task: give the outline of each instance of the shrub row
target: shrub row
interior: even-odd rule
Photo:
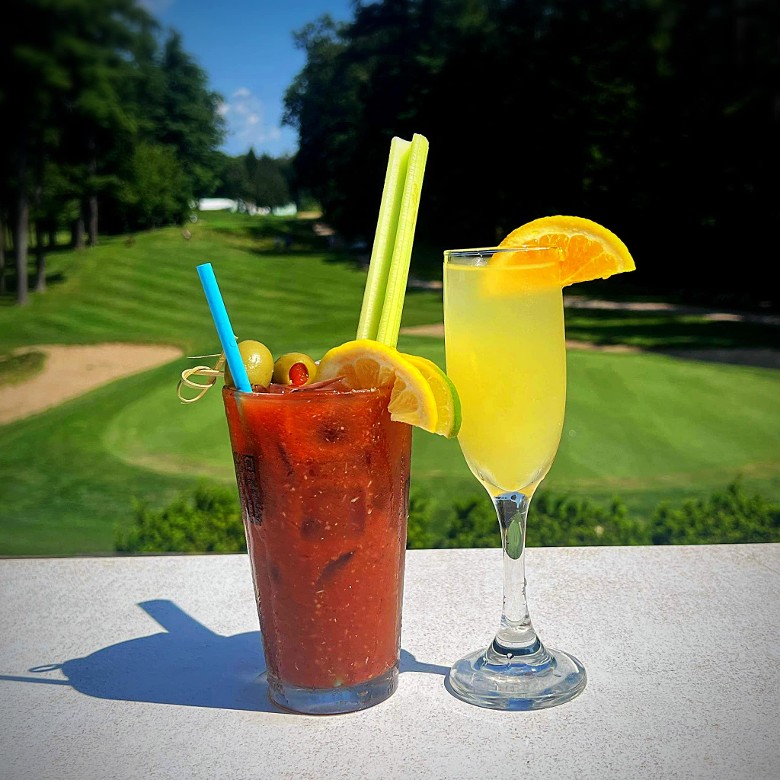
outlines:
[[[616,498],[605,507],[585,498],[557,497],[544,492],[534,499],[527,537],[527,546],[640,545],[743,543],[780,542],[780,505],[758,495],[749,495],[737,480],[706,499],[686,500],[677,509],[662,503],[647,523],[630,517],[624,504]],[[138,504],[131,528],[117,532],[116,551],[126,553],[161,552],[243,552],[246,548],[240,512],[235,490],[219,486],[201,485],[158,511]],[[407,543],[410,549],[439,548],[492,547],[500,544],[498,526],[491,503],[482,495],[469,496],[455,501],[451,508],[441,508],[423,493],[412,490]]]

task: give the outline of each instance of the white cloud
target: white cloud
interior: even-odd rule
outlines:
[[[257,152],[262,153],[263,149],[269,142],[279,140],[281,133],[281,128],[274,126],[269,126],[265,119],[265,111],[262,103],[247,87],[240,87],[234,91],[228,101],[221,104],[218,110],[225,119],[227,124],[227,133],[232,142],[229,147],[239,147],[247,151],[251,147]]]

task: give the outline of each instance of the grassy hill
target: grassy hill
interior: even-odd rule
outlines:
[[[686,360],[662,354],[663,348],[769,346],[777,343],[777,327],[737,322],[712,322],[696,314],[568,309],[567,336],[603,344],[628,343],[650,351],[624,353],[570,350],[566,424],[558,457],[542,489],[605,500],[620,495],[638,516],[647,516],[660,501],[707,495],[741,474],[746,488],[776,496],[780,481],[778,397],[780,371]],[[196,356],[220,351],[194,267],[203,261],[213,262],[238,337],[264,340],[274,353],[300,349],[318,358],[328,347],[354,337],[366,271],[351,255],[331,252],[304,221],[208,214],[192,227],[189,241],[173,227],[127,238],[108,239],[92,250],[50,254],[50,290],[19,310],[6,298],[0,306],[0,357],[18,346],[57,343],[141,342],[173,344]],[[0,427],[0,554],[62,554],[112,551],[115,527],[130,522],[136,501],[157,506],[203,479],[232,485],[233,475],[221,402],[215,391],[193,406],[180,406],[174,391],[180,371],[193,363],[185,359],[117,382],[31,418]],[[415,431],[412,483],[441,498],[482,492],[466,468],[456,442]],[[404,326],[441,321],[441,294],[434,290],[413,290],[406,298]],[[443,342],[439,337],[403,335],[399,346],[444,364]],[[293,238],[289,249],[280,252],[275,238],[285,232]],[[608,296],[609,281],[590,286],[587,291]]]

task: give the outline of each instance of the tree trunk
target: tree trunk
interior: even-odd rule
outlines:
[[[88,197],[87,206],[88,228],[88,242],[90,247],[96,246],[98,242],[98,202],[97,193],[93,190]],[[95,152],[95,142],[92,138],[89,145],[91,152],[91,156],[89,164],[89,170],[91,186],[90,189],[93,188],[97,170],[97,158]]]
[[[47,226],[47,236],[48,234],[47,247],[48,249],[52,249],[56,248],[57,238],[57,225],[55,219],[50,219]]]
[[[5,222],[2,215],[0,215],[0,294],[4,294],[6,291],[5,268]]]
[[[28,192],[26,150],[22,150],[19,155],[18,166],[18,184],[19,188],[14,241],[15,251],[17,286],[16,300],[18,305],[26,305],[28,301],[28,287],[27,264],[29,205]]]
[[[15,229],[15,249],[17,288],[16,300],[18,305],[26,305],[28,301],[28,229],[29,205],[26,192],[22,190],[19,195],[17,210],[17,217]]]
[[[71,223],[71,246],[75,249],[83,249],[85,244],[84,239],[84,220],[82,214],[80,213],[78,218]]]
[[[36,273],[35,292],[45,292],[46,288],[45,261],[46,259],[44,242],[45,232],[41,223],[37,220],[35,224],[36,244]]]
[[[98,201],[97,196],[93,194],[88,199],[88,207],[87,211],[88,219],[88,245],[92,247],[96,246],[98,242]]]

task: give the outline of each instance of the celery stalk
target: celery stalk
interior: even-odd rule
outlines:
[[[428,140],[422,135],[414,134],[411,143],[407,173],[398,221],[398,225],[379,326],[376,339],[389,346],[396,347],[403,309],[422,186],[429,146]]]
[[[373,246],[356,337],[358,339],[376,339],[384,302],[398,224],[407,173],[411,143],[398,137],[392,137],[388,163]]]

